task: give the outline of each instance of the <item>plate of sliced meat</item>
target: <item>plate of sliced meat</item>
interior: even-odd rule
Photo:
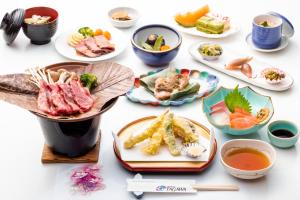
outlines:
[[[59,54],[63,56],[73,60],[93,62],[96,61],[100,61],[110,59],[118,55],[124,51],[127,45],[126,39],[120,31],[112,27],[104,29],[98,29],[94,30],[89,27],[84,27],[80,28],[76,28],[70,31],[63,33],[56,39],[55,43],[55,47]]]

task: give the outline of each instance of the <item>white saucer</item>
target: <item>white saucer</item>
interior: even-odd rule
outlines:
[[[252,38],[252,34],[250,32],[246,37],[246,43],[253,49],[257,51],[264,52],[273,52],[281,50],[287,47],[288,45],[289,40],[288,37],[284,36],[282,36],[281,42],[279,47],[272,49],[263,49],[258,47],[253,44]]]

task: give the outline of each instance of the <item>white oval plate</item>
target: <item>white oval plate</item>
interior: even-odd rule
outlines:
[[[176,29],[181,32],[192,35],[197,36],[214,39],[223,38],[227,37],[236,33],[239,32],[240,28],[239,26],[232,22],[231,22],[229,30],[226,31],[220,34],[210,34],[199,31],[194,27],[187,28],[180,25],[175,22],[176,25],[175,26]]]
[[[250,33],[246,36],[246,40],[245,38],[247,44],[253,49],[257,51],[264,52],[269,53],[267,52],[272,52],[279,51],[287,47],[289,42],[289,38],[285,36],[282,36],[281,42],[279,47],[272,49],[262,49],[258,47],[255,46],[252,40],[252,34]]]
[[[111,34],[111,38],[110,42],[114,44],[115,46],[115,51],[95,58],[91,58],[83,56],[77,54],[75,48],[71,47],[67,42],[69,35],[77,31],[79,28],[72,29],[71,31],[66,32],[59,35],[55,41],[55,47],[58,53],[65,57],[73,60],[90,62],[101,61],[105,60],[110,59],[117,56],[124,51],[127,45],[126,39],[120,31],[112,27],[98,27],[104,30],[108,30]],[[91,26],[93,29],[95,29],[95,27]]]
[[[282,91],[287,90],[292,87],[294,81],[291,75],[287,73],[286,74],[285,80],[278,84],[271,84],[267,82],[264,78],[260,76],[261,71],[265,68],[274,67],[273,65],[263,62],[255,58],[252,59],[249,63],[252,67],[253,74],[253,78],[248,78],[238,70],[228,70],[224,68],[225,64],[233,60],[233,59],[245,57],[250,55],[244,55],[236,52],[228,48],[223,47],[223,53],[218,60],[210,61],[204,60],[198,51],[198,49],[202,42],[200,43],[192,44],[189,49],[190,55],[196,60],[212,68],[230,76],[238,79],[261,88],[274,91]]]

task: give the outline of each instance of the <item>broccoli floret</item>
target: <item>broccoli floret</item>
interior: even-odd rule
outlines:
[[[77,31],[85,37],[90,37],[94,36],[94,33],[92,29],[88,27],[83,27],[81,28]]]
[[[80,80],[83,85],[83,86],[87,87],[90,91],[97,86],[97,78],[94,74],[88,73],[84,73],[86,74],[82,74],[80,77]]]

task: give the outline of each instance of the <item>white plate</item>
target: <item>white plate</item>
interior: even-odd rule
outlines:
[[[243,55],[235,52],[227,48],[223,47],[223,53],[218,60],[210,61],[204,60],[198,51],[198,47],[203,43],[199,43],[190,45],[189,52],[193,58],[202,63],[214,69],[233,77],[261,88],[274,91],[283,91],[288,89],[292,87],[293,83],[293,79],[287,72],[284,80],[278,84],[270,84],[260,75],[262,70],[269,67],[275,67],[271,65],[258,60],[254,58],[248,63],[252,66],[253,78],[248,78],[238,70],[226,70],[225,67],[226,64],[234,59],[239,58],[245,57],[248,55]]]
[[[175,22],[176,23],[175,28],[179,31],[188,34],[192,35],[197,36],[214,39],[223,38],[227,37],[236,33],[240,30],[240,27],[234,23],[232,21],[230,24],[230,28],[226,31],[220,34],[210,34],[199,31],[194,27],[187,28],[180,25]]]
[[[72,30],[61,34],[58,37],[55,41],[55,47],[58,53],[65,57],[73,60],[90,62],[101,61],[109,59],[115,57],[124,51],[127,45],[127,40],[120,31],[112,27],[98,27],[104,30],[108,30],[111,34],[111,38],[110,42],[114,44],[115,46],[115,51],[95,58],[91,58],[83,56],[77,54],[75,48],[71,47],[68,43],[67,41],[69,36],[70,35],[78,30],[81,27],[73,29]],[[92,28],[95,29],[95,27]]]
[[[279,47],[272,49],[262,49],[254,45],[253,41],[252,40],[252,35],[251,33],[247,35],[245,41],[246,39],[246,43],[253,49],[257,51],[264,52],[273,52],[281,50],[287,47],[288,46],[289,38],[285,36],[282,36],[281,42]]]

